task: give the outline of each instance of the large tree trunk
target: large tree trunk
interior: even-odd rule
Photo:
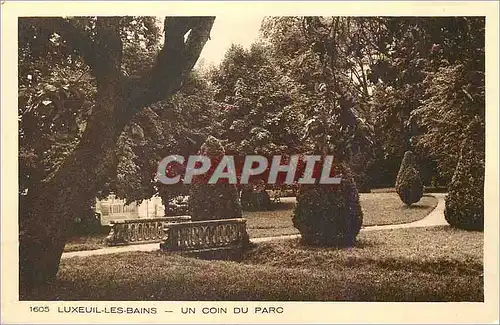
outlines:
[[[74,153],[68,158],[52,180],[29,192],[28,197],[30,204],[26,215],[21,218],[20,247],[20,289],[21,297],[28,299],[31,291],[55,279],[63,249],[65,245],[69,222],[90,207],[85,206],[104,184],[111,170],[116,170],[115,144],[119,133],[113,122],[113,114],[121,105],[123,101],[119,94],[119,86],[116,81],[109,80],[98,89],[97,103],[98,111],[93,117],[82,139]]]
[[[66,159],[53,178],[42,183],[28,192],[27,203],[20,218],[19,244],[20,290],[20,299],[27,300],[36,298],[36,290],[55,280],[66,239],[69,222],[79,213],[88,209],[87,202],[94,197],[108,179],[111,172],[116,172],[116,161],[115,150],[117,138],[130,119],[141,109],[159,100],[169,97],[179,89],[188,72],[192,69],[207,40],[215,17],[178,17],[165,20],[165,42],[156,64],[150,73],[141,78],[126,78],[121,73],[122,46],[119,27],[120,19],[116,17],[97,19],[97,36],[94,42],[88,39],[66,21],[61,19],[52,19],[48,26],[60,28],[60,35],[72,34],[69,37],[91,68],[97,82],[96,105],[83,136],[74,152]],[[183,37],[191,30],[186,40]]]

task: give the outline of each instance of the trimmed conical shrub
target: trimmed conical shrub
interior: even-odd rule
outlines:
[[[422,198],[424,189],[422,181],[417,166],[413,153],[411,151],[407,151],[404,155],[397,177],[395,186],[398,194],[400,198],[405,204],[410,205],[417,202]]]
[[[319,184],[301,185],[297,197],[297,203],[294,210],[293,219],[294,227],[298,229],[301,234],[303,242],[310,245],[314,245],[338,247],[352,246],[353,245],[362,225],[363,218],[357,189],[352,174],[347,166],[341,165],[338,170],[342,178],[341,184],[337,185],[323,185]]]
[[[449,224],[457,228],[469,230],[484,230],[484,224],[484,141],[480,141],[469,139],[462,142],[459,160],[454,174],[448,188],[448,194],[445,201],[445,218]]]
[[[210,136],[201,147],[199,154],[209,157],[212,162],[212,169],[204,175],[200,175],[194,178],[190,191],[189,202],[189,210],[193,221],[220,219],[241,218],[242,214],[237,191],[236,185],[227,183],[207,184],[206,175],[210,175],[215,168],[225,152],[223,147],[218,139]]]

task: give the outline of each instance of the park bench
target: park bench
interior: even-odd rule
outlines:
[[[116,221],[110,221],[111,228],[110,232],[105,241],[108,246],[151,243],[160,242],[165,239],[165,235],[169,227],[174,224],[190,222],[191,218],[190,216],[175,216],[171,217],[167,217],[148,219],[135,219]]]
[[[240,218],[235,219],[228,219],[201,221],[195,221],[187,223],[170,224],[166,232],[165,240],[160,245],[160,249],[166,252],[193,253],[200,257],[221,258],[218,253],[222,253],[223,258],[227,258],[234,259],[234,256],[239,256],[243,250],[249,243],[249,237],[246,230],[246,219]]]

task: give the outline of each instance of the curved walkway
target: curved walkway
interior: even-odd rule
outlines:
[[[411,223],[365,227],[361,229],[362,232],[369,231],[384,230],[408,228],[423,227],[428,227],[448,225],[444,217],[445,201],[445,193],[428,193],[438,199],[438,204],[425,218]],[[159,243],[148,244],[132,245],[116,247],[108,247],[95,250],[68,252],[62,254],[62,258],[81,257],[96,255],[100,255],[134,251],[158,251]],[[292,239],[301,237],[297,234],[295,235],[289,235],[269,237],[254,238],[250,240],[254,243],[268,242],[268,241]],[[283,198],[282,201],[289,202],[295,201],[295,198]]]
[[[360,230],[361,232],[381,230],[387,230],[407,228],[426,227],[440,226],[448,224],[444,216],[445,203],[445,199],[446,193],[428,193],[427,195],[433,196],[437,198],[438,202],[436,206],[427,216],[420,220],[415,221],[410,223],[398,224],[375,226],[370,226],[364,227]],[[294,235],[289,235],[273,237],[254,238],[251,242],[258,243],[276,240],[291,239],[298,238],[301,236],[298,234]],[[292,202],[293,198],[286,198],[288,202]]]

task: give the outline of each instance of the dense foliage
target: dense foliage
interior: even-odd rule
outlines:
[[[189,194],[189,209],[191,217],[193,221],[202,220],[220,219],[241,218],[241,208],[238,196],[238,192],[236,186],[227,182],[222,182],[215,184],[208,184],[208,179],[222,157],[226,153],[219,140],[210,135],[200,148],[199,154],[205,156],[209,157],[212,162],[212,167],[208,172],[202,175],[195,176]]]
[[[209,73],[215,93],[215,100],[221,112],[220,116],[221,120],[216,129],[219,138],[223,140],[228,153],[242,158],[246,155],[260,155],[268,157],[275,155],[296,153],[304,151],[301,139],[303,132],[303,115],[300,107],[305,103],[298,92],[298,85],[280,71],[279,67],[272,63],[270,49],[262,43],[254,43],[247,51],[237,44],[230,47],[220,65]],[[264,186],[259,186],[262,180],[257,178],[252,183],[241,188],[241,199],[242,207],[246,210],[265,210],[269,208],[270,200]]]
[[[271,207],[271,199],[269,194],[266,190],[266,185],[262,179],[262,182],[256,183],[258,182],[251,183],[247,185],[242,186],[240,197],[242,208],[246,211],[256,211],[269,210]]]
[[[460,145],[463,139],[470,136],[460,133],[476,115],[484,121],[484,60],[485,22],[483,17],[391,17],[380,20],[383,26],[380,36],[384,41],[378,50],[380,58],[372,69],[375,83],[373,90],[372,115],[371,119],[375,128],[375,159],[370,163],[369,172],[373,183],[386,186],[394,182],[404,151],[413,150],[421,168],[422,179],[425,184],[440,185],[448,184],[457,164]]]
[[[399,172],[397,176],[395,187],[398,194],[401,199],[405,204],[410,205],[418,202],[422,198],[423,194],[423,186],[422,181],[420,175],[419,168],[411,151],[407,151],[404,156],[401,164]]]
[[[470,230],[483,230],[484,226],[484,154],[482,154],[484,147],[484,140],[479,137],[475,139],[465,139],[461,147],[459,162],[448,189],[448,194],[446,198],[445,217],[448,223],[453,226],[458,228]]]
[[[219,67],[211,72],[211,78],[215,92],[215,99],[222,112],[219,133],[219,137],[226,142],[226,149],[228,153],[241,155],[250,154],[255,154],[267,156],[284,153],[295,153],[299,150],[301,145],[300,138],[302,130],[297,126],[301,125],[301,112],[297,109],[301,102],[297,97],[294,83],[280,72],[270,59],[269,50],[261,44],[255,43],[247,51],[240,46],[234,45],[230,47]]]

